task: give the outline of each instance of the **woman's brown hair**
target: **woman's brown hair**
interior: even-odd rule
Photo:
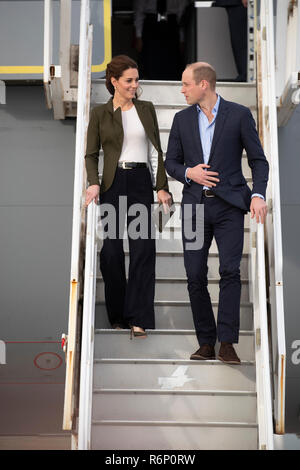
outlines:
[[[115,56],[107,66],[106,73],[106,87],[111,95],[114,95],[115,90],[111,82],[111,78],[113,77],[118,80],[122,75],[125,70],[132,68],[138,69],[138,65],[134,60],[129,57],[125,55],[119,55]]]

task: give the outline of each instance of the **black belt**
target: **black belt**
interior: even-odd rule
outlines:
[[[147,163],[137,162],[127,162],[123,161],[119,162],[118,163],[118,167],[124,169],[145,168],[149,167],[148,166]]]
[[[212,190],[208,189],[203,189],[203,195],[207,197],[215,197],[215,195]]]

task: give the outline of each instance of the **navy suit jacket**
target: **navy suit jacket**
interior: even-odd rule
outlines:
[[[219,183],[212,189],[215,194],[232,205],[240,208],[245,212],[249,211],[252,193],[259,193],[265,197],[268,178],[269,167],[257,133],[254,119],[249,109],[239,104],[227,101],[221,98],[215,125],[213,140],[208,164],[210,165],[209,171],[215,171],[219,173]],[[185,171],[187,167],[193,167],[200,163],[204,163],[203,154],[199,130],[197,105],[193,105],[179,112],[175,115],[170,133],[165,164],[168,174],[184,184],[182,203],[201,203],[203,186],[194,182],[187,183],[185,179]],[[252,171],[253,187],[251,191],[242,173],[242,157],[243,149],[246,150],[249,165]]]

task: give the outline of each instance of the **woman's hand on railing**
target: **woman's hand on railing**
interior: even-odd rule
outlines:
[[[158,203],[163,205],[163,209],[165,214],[166,214],[170,211],[170,207],[172,204],[172,197],[167,191],[163,190],[159,190],[157,193],[157,197]]]
[[[250,210],[251,214],[251,218],[256,218],[257,223],[262,222],[260,223],[264,224],[266,217],[268,208],[266,203],[263,199],[258,196],[254,196],[251,201]]]
[[[86,192],[85,207],[87,207],[90,203],[93,199],[96,205],[99,197],[100,187],[99,185],[91,185],[87,188]]]

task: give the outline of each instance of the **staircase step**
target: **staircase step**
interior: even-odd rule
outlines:
[[[193,329],[194,327],[191,309],[189,302],[164,301],[160,302],[155,302],[155,308],[156,328],[161,329]],[[240,315],[240,328],[243,330],[253,330],[253,311],[252,304],[248,303],[241,304]],[[111,327],[108,318],[104,300],[101,302],[96,304],[96,316],[95,327],[98,329],[110,329]],[[217,317],[218,305],[216,301],[213,306],[215,317]]]
[[[241,264],[242,285],[240,338],[236,350],[242,361],[240,365],[227,365],[218,360],[208,361],[192,361],[188,358],[199,346],[196,338],[187,288],[182,249],[180,209],[183,185],[168,176],[169,185],[178,209],[156,242],[156,277],[155,300],[156,330],[147,330],[148,336],[146,340],[134,338],[130,340],[129,330],[109,330],[104,298],[103,281],[98,267],[96,299],[96,315],[94,345],[92,437],[91,449],[125,449],[200,450],[257,450],[258,438],[254,352],[253,307],[249,300],[248,270],[249,246],[249,213],[245,218],[244,251]],[[187,106],[181,91],[181,82],[140,81],[143,93],[139,99],[152,101],[156,109],[164,158],[168,143],[170,130],[175,114]],[[224,99],[241,103],[251,109],[254,119],[257,119],[256,104],[256,87],[254,83],[223,83],[217,82],[217,91]],[[219,263],[217,245],[213,240],[208,259],[209,288],[215,316],[217,316],[219,292]],[[92,81],[92,106],[105,102],[110,98],[103,79]],[[247,182],[251,188],[252,176],[244,151],[242,161],[242,170]],[[127,272],[129,263],[128,240],[124,239],[124,246]],[[103,164],[101,157],[99,168],[100,174]],[[97,251],[101,249],[101,239]],[[220,350],[217,343],[216,354]]]
[[[183,252],[183,244],[182,239],[181,228],[176,228],[173,230],[166,227],[163,232],[161,237],[156,239],[156,251],[170,251]],[[249,231],[245,230],[244,235],[244,243],[243,252],[244,254],[249,253]],[[216,254],[218,251],[217,245],[215,239],[213,239],[210,249],[210,253]],[[125,251],[129,249],[128,243],[128,239],[124,239],[124,245]]]
[[[140,85],[142,92],[140,98],[141,100],[152,101],[154,105],[171,105],[175,103],[178,105],[186,106],[186,101],[181,91],[181,81],[155,81],[141,80]],[[245,106],[252,108],[256,107],[256,87],[255,83],[241,83],[217,82],[216,90],[224,99],[242,104]],[[91,102],[93,106],[98,104],[107,102],[111,95],[108,92],[106,88],[104,79],[99,79],[97,80],[92,80],[91,95]]]
[[[138,420],[157,421],[188,421],[192,422],[207,421],[237,422],[241,421],[256,424],[256,392],[240,392],[230,393],[226,391],[204,391],[200,393],[193,391],[178,392],[158,390],[129,390],[99,389],[94,391],[93,398],[93,410],[92,414],[94,420],[127,420],[134,421]]]
[[[156,231],[154,236],[155,238],[156,252],[174,253],[183,253],[182,231],[181,226],[181,221],[172,218],[165,227],[162,233]],[[248,254],[249,252],[250,232],[246,227],[244,230],[244,239],[243,254]],[[213,239],[210,248],[209,253],[215,255],[218,253],[217,243],[215,239]],[[123,244],[125,252],[129,250],[129,245],[126,230],[123,236],[124,241]],[[100,251],[103,242],[102,239],[102,229],[99,224],[99,237],[97,249]],[[199,240],[199,248],[202,240]],[[178,226],[173,226],[175,224]]]
[[[174,252],[183,253],[183,246],[181,234],[181,229],[169,230],[171,229],[166,228],[163,233],[163,238],[156,238],[156,250],[159,252]],[[245,254],[249,253],[249,232],[245,230],[243,253]],[[217,255],[218,251],[217,245],[215,239],[213,239],[210,249],[210,253]],[[129,250],[128,238],[124,238],[124,250]]]
[[[257,426],[246,423],[196,423],[150,422],[139,422],[101,421],[92,424],[92,449],[119,450],[127,449],[134,450],[158,450],[244,450],[257,450]]]
[[[194,330],[147,330],[148,334],[148,339],[141,339],[135,338],[130,341],[129,334],[129,330],[95,330],[95,341],[94,354],[96,359],[105,358],[128,358],[132,359],[136,358],[169,359],[189,359],[190,355],[198,349],[199,347]],[[253,332],[245,331],[240,331],[239,343],[235,345],[237,353],[242,360],[250,361],[254,360],[254,336]],[[220,347],[217,344],[216,353]]]
[[[186,277],[186,273],[184,265],[183,253],[181,252],[156,251],[156,276],[159,278],[167,278]],[[219,258],[217,253],[209,255],[208,262],[208,278],[219,278]],[[240,270],[241,278],[247,278],[249,273],[248,270],[248,255],[244,254],[242,257]],[[129,262],[129,251],[125,249],[125,258],[126,272],[128,272]],[[101,275],[99,263],[97,263],[97,274],[100,278]]]
[[[166,105],[168,104],[162,104],[156,103],[155,106],[156,112],[159,128],[171,128],[175,114],[182,110],[188,107],[188,105],[178,104],[177,105],[175,101],[174,104]],[[254,120],[257,121],[257,116],[256,107],[252,108],[251,110]]]
[[[184,265],[183,257],[183,253],[171,253],[161,251],[156,253],[156,277],[167,277],[172,278],[178,276],[182,277],[186,277],[186,273]],[[209,256],[208,263],[208,278],[219,278],[219,259],[218,254],[214,253]],[[241,265],[240,270],[242,278],[248,278],[248,255],[244,254],[241,261]],[[126,257],[127,265],[129,262],[129,253]]]
[[[92,424],[92,449],[119,450],[127,449],[134,450],[158,450],[245,450],[257,450],[257,426],[249,423],[194,423],[184,422],[180,423],[153,421],[130,422],[126,421],[99,421]]]
[[[94,389],[122,389],[126,388],[142,390],[147,389],[157,389],[175,391],[208,391],[206,390],[215,391],[219,390],[237,392],[236,391],[254,392],[256,388],[255,381],[255,362],[242,360],[241,365],[227,365],[218,360],[208,361],[200,361],[165,359],[140,359],[95,359],[94,364]]]
[[[188,301],[189,297],[187,287],[187,282],[185,278],[156,278],[155,289],[155,301],[167,301],[171,299],[175,301]],[[208,289],[213,303],[219,299],[219,279],[208,279]],[[249,302],[249,288],[247,280],[241,280],[241,302]],[[104,299],[104,284],[102,278],[98,278],[97,281],[96,301],[100,301]]]

